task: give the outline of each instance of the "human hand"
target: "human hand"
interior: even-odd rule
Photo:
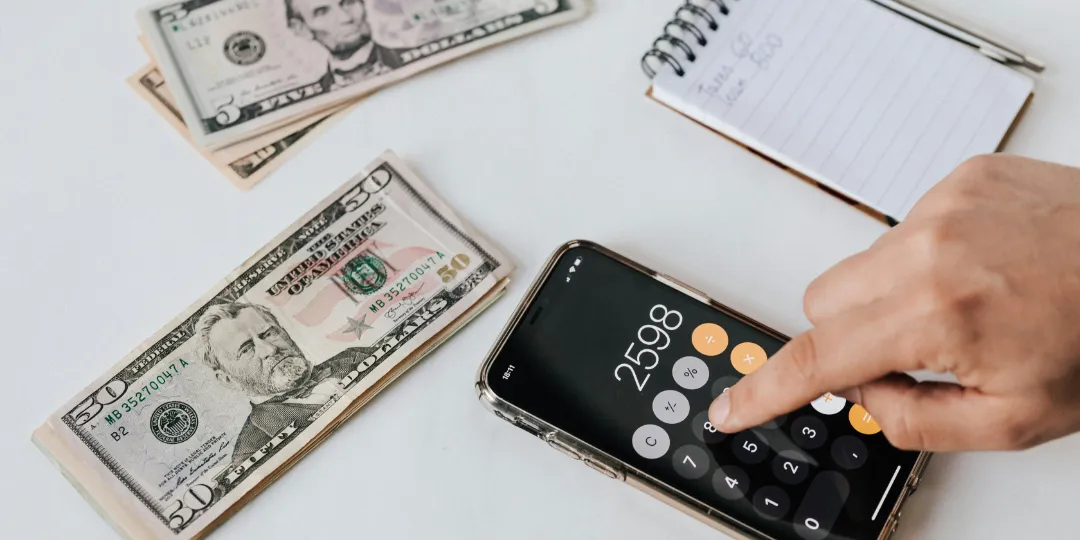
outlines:
[[[1080,430],[1080,169],[1006,156],[980,156],[965,163],[919,201],[905,221],[881,237],[870,249],[841,262],[812,283],[805,294],[805,311],[814,328],[792,340],[758,371],[744,378],[711,404],[710,421],[725,433],[756,426],[806,404],[828,391],[862,404],[872,413],[891,443],[899,448],[940,451],[1023,449]],[[954,373],[960,384],[916,381],[902,372],[920,370]]]

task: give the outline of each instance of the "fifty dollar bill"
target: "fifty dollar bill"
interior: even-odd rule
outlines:
[[[265,132],[294,119],[351,99],[477,50],[584,16],[587,0],[190,0],[156,5],[139,12],[138,21],[175,96],[177,107],[198,147],[219,148]]]
[[[511,268],[505,257],[466,224],[392,154],[387,153],[262,249],[207,294],[50,417],[32,437],[92,505],[125,537],[193,539],[205,534],[291,466],[378,391],[490,303],[504,288]]]

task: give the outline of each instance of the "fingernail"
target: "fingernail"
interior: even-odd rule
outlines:
[[[710,406],[708,415],[711,423],[717,428],[722,430],[730,412],[730,398],[726,392],[714,400]]]

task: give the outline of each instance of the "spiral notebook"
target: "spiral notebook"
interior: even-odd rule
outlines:
[[[997,60],[1005,59],[989,48],[978,49],[955,36],[972,36],[962,29],[952,35],[874,0],[691,0],[682,5],[641,62],[647,74],[653,77],[650,97],[893,224],[905,217],[918,199],[968,157],[998,151],[1034,92],[1034,78]]]

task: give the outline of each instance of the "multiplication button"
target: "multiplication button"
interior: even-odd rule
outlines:
[[[676,450],[673,454],[673,466],[676,472],[684,478],[691,479],[696,479],[700,478],[706,474],[709,468],[709,457],[706,451],[700,447],[693,445],[686,445]]]
[[[666,454],[670,446],[670,438],[664,429],[656,425],[649,424],[640,427],[635,431],[632,437],[632,444],[636,452],[645,459],[656,459],[661,457]]]
[[[675,382],[681,387],[687,390],[696,390],[702,387],[707,383],[709,375],[709,370],[707,365],[701,359],[691,356],[687,356],[676,361],[673,365],[672,372]]]
[[[654,413],[659,420],[668,424],[676,424],[681,422],[686,419],[689,413],[689,403],[686,397],[680,392],[673,390],[667,390],[659,393],[654,399],[652,403],[652,408]]]

